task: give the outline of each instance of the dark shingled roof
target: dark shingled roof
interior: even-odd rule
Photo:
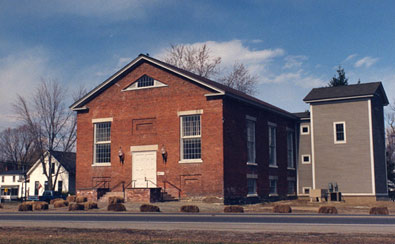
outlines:
[[[294,113],[292,114],[294,115],[300,119],[306,119],[306,118],[310,119],[310,112],[308,111],[304,112],[302,112]]]
[[[23,170],[8,170],[10,171],[6,171],[0,172],[0,175],[22,175],[24,174]]]
[[[68,152],[52,151],[51,153],[53,157],[55,157],[58,162],[71,174],[75,174],[76,164],[76,153],[72,152]]]
[[[382,93],[383,104],[388,106],[388,100],[384,90],[381,82],[371,82],[373,83],[352,84],[354,85],[340,86],[332,87],[316,88],[312,89],[308,95],[302,100],[308,102],[313,102],[317,100],[330,99],[337,99],[354,97],[363,96],[371,96],[375,95],[378,91]]]

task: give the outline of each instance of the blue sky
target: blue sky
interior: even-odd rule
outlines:
[[[206,43],[214,56],[222,56],[221,68],[224,72],[237,61],[245,64],[251,73],[260,77],[256,97],[292,112],[303,111],[309,107],[301,101],[312,88],[326,85],[335,74],[338,64],[343,66],[349,79],[349,83],[382,81],[391,102],[395,95],[395,41],[395,1],[354,1],[299,0],[225,1],[187,1],[87,0],[81,1],[33,0],[0,0],[0,129],[15,125],[15,117],[12,113],[11,105],[17,93],[28,97],[41,78],[50,78],[59,80],[72,90],[82,85],[89,89],[99,84],[140,53],[147,53],[160,59],[171,44],[199,45]]]

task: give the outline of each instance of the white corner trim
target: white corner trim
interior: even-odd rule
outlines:
[[[198,109],[200,110],[194,110],[182,111],[178,111],[177,114],[179,116],[192,115],[199,114],[203,114],[203,109]]]
[[[368,110],[369,128],[369,140],[370,146],[369,144],[370,150],[370,155],[371,167],[372,193],[374,195],[376,194],[375,183],[375,178],[374,159],[373,143],[373,139],[372,120],[372,116],[371,105],[371,101],[369,98],[368,103]]]
[[[257,120],[256,117],[251,116],[247,115],[246,114],[246,118],[247,120],[256,121]]]
[[[313,118],[313,107],[310,103],[310,114],[311,122],[310,126],[311,144],[311,156],[310,160],[312,165],[312,184],[314,190],[316,185],[315,178],[315,154],[314,135]]]
[[[92,119],[92,123],[96,123],[107,122],[112,122],[113,120],[113,118],[111,117],[107,117],[109,118],[102,118]]]
[[[158,149],[158,144],[154,145],[148,145],[132,146],[130,147],[130,151],[133,152],[150,151],[157,151]]]
[[[333,122],[334,136],[334,144],[343,144],[347,143],[346,130],[346,122],[344,121],[335,121],[337,122]],[[344,140],[342,141],[337,141],[337,136],[336,125],[338,125],[339,124],[343,124],[343,126]]]

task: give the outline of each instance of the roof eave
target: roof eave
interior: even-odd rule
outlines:
[[[308,100],[304,99],[303,101],[307,103],[312,103],[323,102],[332,101],[347,100],[363,98],[370,98],[374,96],[372,95],[363,95],[361,96],[355,96],[343,97],[331,98],[315,99]]]

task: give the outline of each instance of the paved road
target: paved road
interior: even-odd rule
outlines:
[[[60,227],[85,228],[113,228],[171,230],[175,229],[188,230],[207,230],[230,231],[259,232],[265,231],[288,232],[307,232],[328,233],[332,232],[343,233],[385,233],[390,234],[395,233],[395,216],[362,216],[340,215],[333,216],[321,215],[300,215],[296,214],[288,215],[263,214],[164,214],[121,213],[50,213],[47,212],[43,213],[0,213],[0,226],[12,226],[49,227],[53,226]]]

